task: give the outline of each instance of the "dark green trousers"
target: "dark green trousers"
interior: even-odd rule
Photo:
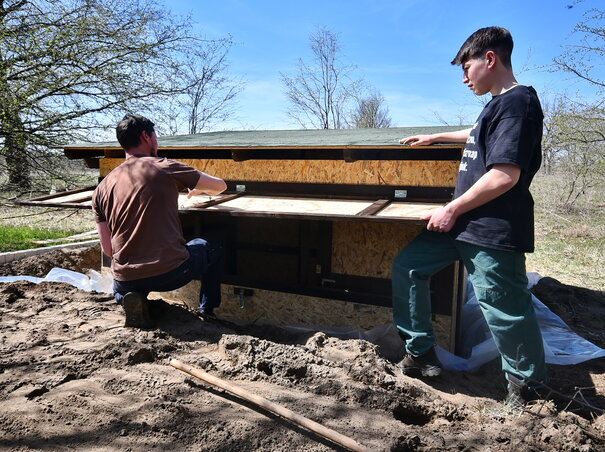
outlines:
[[[502,367],[505,372],[524,381],[531,379],[541,382],[547,382],[547,374],[542,337],[537,322],[529,290],[525,266],[525,257],[524,253],[490,249],[452,239],[448,234],[425,230],[396,257],[393,266],[392,277],[394,322],[406,340],[406,352],[416,356],[423,354],[436,344],[431,319],[431,304],[429,288],[431,276],[455,261],[461,260],[467,271],[477,299],[502,358]]]

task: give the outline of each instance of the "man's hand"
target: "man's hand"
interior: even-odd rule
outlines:
[[[209,196],[204,190],[200,190],[200,189],[195,188],[193,189],[188,189],[188,191],[187,198],[189,199],[194,196],[203,195]]]
[[[411,136],[401,139],[400,142],[402,144],[411,144],[412,146],[417,145],[428,145],[434,143],[435,139],[433,135],[414,135],[416,136]]]
[[[422,219],[429,221],[427,225],[427,230],[438,232],[449,232],[453,227],[457,218],[457,216],[452,209],[448,208],[448,205],[447,205],[425,215]]]

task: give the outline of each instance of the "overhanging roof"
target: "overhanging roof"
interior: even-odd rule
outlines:
[[[426,127],[409,127],[387,128],[358,129],[312,130],[308,129],[296,130],[264,130],[211,132],[189,135],[182,135],[159,137],[159,149],[169,149],[173,148],[184,149],[235,149],[254,148],[269,149],[284,148],[289,149],[302,148],[370,148],[396,146],[400,146],[399,140],[407,136],[460,130],[466,126],[430,126]],[[117,141],[94,143],[80,143],[61,146],[64,149],[102,149],[121,148]]]

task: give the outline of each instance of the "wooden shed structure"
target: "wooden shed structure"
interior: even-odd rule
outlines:
[[[459,144],[442,144],[420,147],[401,146],[398,141],[404,136],[460,129],[448,127],[376,129],[235,131],[159,138],[159,156],[178,160],[207,173],[221,177],[227,182],[228,190],[219,196],[187,199],[185,194],[178,200],[185,239],[208,235],[220,236],[225,245],[223,301],[217,315],[240,320],[279,324],[347,326],[365,329],[391,321],[391,264],[398,252],[424,228],[423,214],[451,200],[463,146]],[[464,287],[461,266],[455,264],[432,279],[433,307],[440,345],[453,351],[456,346],[458,315]],[[117,142],[71,144],[63,149],[69,159],[84,159],[90,168],[98,168],[100,180],[123,161],[124,153]],[[90,208],[92,188],[33,199],[30,204]],[[197,302],[198,287],[187,287],[169,295],[190,304]]]

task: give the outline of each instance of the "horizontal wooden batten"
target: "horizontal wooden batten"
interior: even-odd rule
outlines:
[[[77,189],[65,192],[61,192],[30,199],[32,200],[19,201],[18,204],[23,205],[47,207],[83,208],[86,209],[91,207],[92,203],[92,194],[94,190],[94,187],[86,187],[88,188]]]
[[[282,196],[308,196],[328,199],[332,198],[349,199],[369,199],[373,202],[384,198],[393,200],[398,192],[406,194],[400,201],[421,202],[447,202],[451,200],[453,195],[453,188],[433,186],[428,187],[422,186],[396,186],[349,184],[319,184],[259,182],[251,181],[227,181],[228,191],[236,191],[240,189],[249,195]]]
[[[328,284],[324,287],[311,287],[300,285],[295,285],[272,283],[227,275],[223,275],[223,283],[234,285],[295,294],[360,303],[377,306],[391,307],[392,303],[390,294],[385,295],[386,290],[390,292],[390,280],[381,280],[377,278],[365,278],[348,275],[338,275],[337,279],[331,280],[335,282]],[[357,290],[362,288],[362,292]]]

